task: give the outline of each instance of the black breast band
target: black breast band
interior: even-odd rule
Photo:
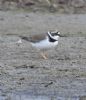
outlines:
[[[49,34],[48,33],[49,41],[50,42],[54,42],[58,40],[52,38],[52,36],[51,38]]]

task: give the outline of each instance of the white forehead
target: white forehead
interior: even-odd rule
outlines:
[[[59,34],[60,34],[59,30],[58,33]]]

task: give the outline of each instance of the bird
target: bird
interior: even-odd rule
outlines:
[[[48,59],[47,55],[43,52],[49,49],[55,48],[58,44],[58,40],[60,36],[61,37],[63,36],[59,33],[61,32],[56,30],[54,31],[49,31],[43,34],[36,34],[29,37],[24,36],[20,36],[20,38],[29,42],[32,46],[33,47],[40,51],[43,51],[40,53],[41,55],[44,59]]]

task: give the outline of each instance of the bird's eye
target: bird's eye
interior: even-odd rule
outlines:
[[[49,33],[53,36],[59,36],[60,32],[58,31],[52,31]]]

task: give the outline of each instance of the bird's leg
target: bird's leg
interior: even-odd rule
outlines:
[[[41,56],[45,59],[48,59],[46,54],[42,52],[41,54],[40,52]]]

